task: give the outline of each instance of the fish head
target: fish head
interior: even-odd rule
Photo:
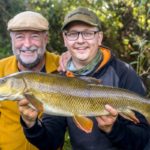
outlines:
[[[13,100],[18,100],[23,98],[23,92],[25,88],[25,86],[23,81],[20,77],[20,79],[18,79],[14,77],[3,77],[5,78],[0,78],[0,100],[4,100],[8,99]]]

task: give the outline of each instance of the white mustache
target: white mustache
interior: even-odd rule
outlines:
[[[38,50],[39,49],[35,46],[34,46],[27,48],[28,47],[24,47],[20,48],[20,51],[25,52],[25,51],[29,51],[33,52]]]

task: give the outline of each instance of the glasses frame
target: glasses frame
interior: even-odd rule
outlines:
[[[77,33],[77,35],[74,39],[70,39],[68,36],[69,33],[71,33],[71,32],[66,32],[68,31],[64,32],[64,33],[67,39],[67,40],[72,41],[76,41],[79,37],[80,33],[81,34],[83,39],[86,40],[90,40],[94,39],[96,33],[101,32],[98,30],[96,31],[83,31],[79,32],[75,31],[73,32],[72,30],[72,34],[73,33]],[[93,33],[93,36],[91,37],[87,37],[86,38],[85,33]]]

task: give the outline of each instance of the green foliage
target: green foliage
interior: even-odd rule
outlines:
[[[8,56],[12,53],[11,49],[11,45],[10,41],[9,34],[7,31],[7,23],[9,19],[13,17],[13,16],[19,12],[20,12],[25,9],[25,7],[23,3],[23,1],[17,0],[0,0],[0,24],[1,22],[0,27],[0,34],[1,32],[0,37],[0,58],[2,58]]]
[[[65,135],[65,140],[63,148],[63,150],[71,150],[72,149],[70,143],[70,137],[68,131],[67,131]]]

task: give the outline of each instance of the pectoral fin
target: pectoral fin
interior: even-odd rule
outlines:
[[[93,121],[90,119],[86,117],[75,115],[73,118],[75,123],[77,126],[79,128],[84,131],[84,132],[89,133],[92,131],[93,125]]]
[[[129,109],[126,109],[124,110],[119,113],[122,117],[131,121],[135,123],[136,124],[140,122],[139,119],[138,119],[133,111]]]
[[[33,92],[27,92],[25,93],[24,94],[24,95],[31,103],[38,111],[43,112],[43,104],[31,93]]]

